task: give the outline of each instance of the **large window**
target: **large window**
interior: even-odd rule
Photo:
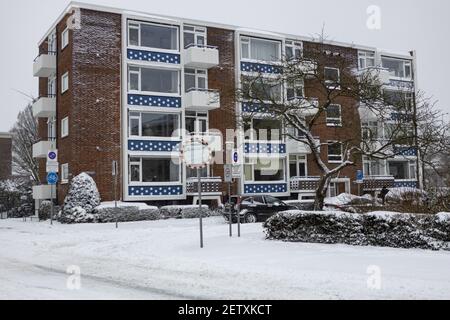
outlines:
[[[410,92],[399,91],[389,90],[385,90],[383,91],[384,97],[387,103],[397,108],[404,109],[402,108],[409,109],[413,106],[413,93],[409,91]]]
[[[241,37],[241,55],[242,59],[248,59],[262,61],[267,61],[271,62],[280,60],[281,52],[281,42],[277,41],[263,39],[257,38]]]
[[[358,54],[358,63],[359,69],[363,69],[376,66],[375,65],[375,53],[370,51],[359,51]]]
[[[244,167],[244,173],[246,181],[262,182],[283,181],[285,180],[285,171],[284,167],[285,163],[285,159],[253,159],[247,158]]]
[[[180,168],[179,164],[174,162],[171,158],[130,158],[129,174],[129,178],[130,182],[149,183],[180,182]]]
[[[207,72],[206,70],[192,69],[185,69],[185,91],[188,92],[194,89],[207,89],[208,87]]]
[[[365,122],[362,122],[362,136],[363,140],[367,142],[376,140],[380,137],[379,134],[378,122],[376,121],[369,121]]]
[[[171,137],[175,131],[179,129],[179,114],[173,113],[166,113],[168,114],[161,113],[131,112],[129,118],[129,128],[130,136],[153,137]]]
[[[191,26],[185,25],[184,28],[184,44],[185,48],[189,47],[193,45],[199,46],[203,46],[207,45],[206,27]]]
[[[339,142],[330,141],[329,143],[328,141],[328,162],[333,163],[341,163],[343,159],[343,155],[342,144]]]
[[[391,76],[401,78],[405,78],[410,79],[412,75],[412,66],[411,61],[407,60],[398,59],[394,58],[382,57],[382,67],[388,69]]]
[[[282,88],[281,84],[277,82],[273,82],[267,79],[261,78],[254,78],[246,76],[242,76],[242,82],[243,86],[242,87],[244,98],[265,101],[269,102],[274,101],[280,101],[282,96]]]
[[[364,165],[363,168],[364,176],[382,176],[386,174],[385,166],[385,162],[383,160],[366,157],[365,156],[363,161]]]
[[[128,31],[129,29],[128,37],[128,41],[129,45],[134,46],[138,46],[158,49],[173,50],[178,50],[178,27],[172,26],[152,24],[140,22],[136,22],[132,21],[134,22],[129,22]]]
[[[414,161],[389,161],[388,164],[389,175],[394,176],[395,179],[402,180],[416,179],[416,162]]]
[[[342,105],[334,104],[330,104],[326,110],[326,122],[327,126],[340,126],[342,125],[341,106]]]
[[[245,123],[244,128],[246,136],[251,140],[266,141],[282,141],[282,128],[280,120],[266,119],[262,119],[252,118],[249,122]]]
[[[159,93],[180,94],[179,85],[179,70],[153,68],[133,67],[129,67],[129,91],[139,91]]]

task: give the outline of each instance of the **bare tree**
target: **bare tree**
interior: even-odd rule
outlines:
[[[30,176],[33,181],[40,182],[38,170],[38,164],[37,160],[33,158],[32,149],[33,145],[38,139],[38,125],[36,120],[33,116],[31,103],[24,110],[19,113],[17,120],[12,130],[10,131],[12,135],[12,152],[13,172],[18,175],[26,176]]]
[[[251,103],[265,109],[248,112],[244,109],[241,115],[244,129],[247,122],[262,112],[269,114],[272,119],[276,119],[291,130],[282,130],[282,135],[306,145],[311,152],[313,160],[321,174],[316,192],[315,209],[322,210],[331,180],[345,168],[352,166],[363,156],[378,159],[386,159],[405,152],[405,146],[413,146],[415,135],[411,121],[412,107],[411,98],[402,95],[394,97],[383,92],[384,84],[381,78],[379,68],[368,69],[363,72],[359,71],[355,55],[348,51],[340,50],[326,43],[322,34],[319,40],[305,47],[303,54],[295,57],[283,57],[278,67],[278,72],[269,76],[261,71],[241,78],[241,87],[237,89],[237,99],[239,103]],[[333,108],[342,98],[355,103],[354,108],[366,114],[372,114],[379,122],[388,124],[382,136],[368,128],[363,128],[363,134],[358,132],[331,145],[316,138],[315,133],[326,124],[326,114],[334,112]],[[325,153],[321,152],[323,147],[341,150],[342,156],[339,163],[330,164]],[[357,119],[346,119],[346,121],[353,121],[359,124],[360,120],[358,115]],[[287,97],[282,93],[287,86]],[[324,68],[332,65],[333,70]]]

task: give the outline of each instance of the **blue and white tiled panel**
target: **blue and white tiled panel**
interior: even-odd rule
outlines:
[[[400,113],[396,112],[391,114],[391,120],[395,121],[404,122],[409,122],[413,120],[413,115],[408,113]]]
[[[404,156],[410,156],[412,157],[417,156],[417,149],[413,147],[398,147],[394,148],[394,153],[397,154]]]
[[[243,102],[242,105],[242,110],[243,112],[254,113],[265,113],[269,112],[269,107],[266,105],[264,105],[256,103],[247,102]]]
[[[394,186],[396,188],[403,188],[401,187],[408,188],[417,188],[417,182],[415,181],[395,181]]]
[[[412,90],[414,87],[414,83],[411,81],[392,80],[391,80],[390,79],[389,86],[401,89],[408,89]]]
[[[279,67],[274,65],[258,63],[246,62],[241,62],[241,71],[244,72],[252,72],[261,73],[274,74],[278,74],[282,73],[282,68]]]
[[[128,49],[127,52],[127,56],[129,60],[133,60],[144,61],[164,63],[173,64],[180,64],[180,54],[165,53],[149,51],[142,50]]]
[[[153,96],[133,94],[128,94],[128,105],[133,106],[145,106],[156,107],[177,108],[181,108],[182,104],[182,101],[180,97],[175,97]]]
[[[129,196],[178,196],[183,194],[183,186],[134,186],[136,187],[131,186],[130,188],[129,186]]]
[[[261,153],[272,154],[285,154],[286,152],[286,145],[284,144],[280,144],[260,143],[246,143],[244,148],[244,152],[247,154],[257,154]]]
[[[282,183],[284,184],[245,184],[244,187],[244,193],[247,194],[261,194],[282,193],[287,193],[288,188],[286,183]]]
[[[128,140],[128,150],[131,151],[154,152],[178,152],[180,149],[180,142],[174,141],[152,141],[142,140],[144,141],[138,140]]]

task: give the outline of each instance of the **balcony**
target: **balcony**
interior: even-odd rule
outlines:
[[[393,188],[395,185],[395,178],[392,176],[366,176],[368,177],[364,177],[363,181],[362,188],[365,192],[372,191],[378,191],[382,189],[384,187],[388,188]]]
[[[51,118],[56,116],[56,96],[54,95],[49,95],[47,96],[43,96],[41,97],[33,103],[32,107],[33,115],[36,118]]]
[[[37,143],[33,145],[33,157],[36,158],[46,158],[49,150],[55,149],[56,145],[55,141],[42,140],[44,141],[37,142]]]
[[[192,44],[185,49],[185,67],[190,68],[209,69],[215,67],[219,65],[219,52],[217,47],[209,46],[204,46]]]
[[[35,77],[40,77],[47,78],[55,74],[56,72],[56,53],[52,52],[47,53],[39,55],[34,61],[33,68],[33,73]]]
[[[298,193],[308,193],[315,192],[315,191],[318,187],[320,177],[292,177],[290,180],[290,184],[291,192]]]
[[[52,193],[51,186],[49,185],[40,185],[36,186],[33,186],[33,199],[38,200],[46,200],[51,199],[51,191]]]
[[[379,67],[370,67],[358,70],[358,74],[360,78],[364,77],[368,77],[370,79],[378,79],[380,83],[381,84],[388,85],[390,82],[390,77],[389,70],[385,68]]]
[[[213,195],[222,195],[222,189],[221,191],[222,183],[222,179],[219,177],[206,177],[201,179],[201,187],[202,195],[210,196]],[[198,178],[188,178],[186,184],[187,196],[198,196]]]
[[[185,95],[185,104],[186,110],[191,111],[209,111],[214,110],[220,108],[220,93],[216,90],[211,90],[195,88],[191,88]]]

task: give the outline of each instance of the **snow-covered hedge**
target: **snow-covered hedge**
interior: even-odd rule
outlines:
[[[389,212],[375,212],[367,214],[356,214],[340,212],[322,212],[288,211],[272,216],[264,225],[267,239],[299,242],[322,243],[334,244],[339,243],[353,245],[364,245],[404,248],[417,248],[439,250],[439,249],[450,250],[450,213],[442,213],[435,215],[402,214]]]
[[[94,209],[100,205],[100,196],[95,181],[86,173],[81,173],[81,174],[72,179],[69,190],[64,202],[63,208],[59,216],[59,220],[63,223],[67,223],[92,222]]]
[[[200,216],[199,209],[199,205],[173,205],[171,206],[165,206],[160,208],[161,215],[168,218],[180,218],[184,219],[199,218]],[[202,205],[202,209],[203,217],[208,217],[212,215],[211,211],[207,205]]]
[[[161,215],[159,209],[155,207],[148,206],[144,204],[124,203],[119,203],[117,210],[114,203],[104,203],[96,208],[95,207],[94,214],[96,217],[96,221],[100,223],[108,223],[117,221],[121,222],[144,221],[157,220],[161,219]]]
[[[34,201],[32,197],[32,187],[30,179],[24,178],[16,178],[16,179],[0,181],[0,211],[9,217],[14,218],[25,217],[34,215]]]

